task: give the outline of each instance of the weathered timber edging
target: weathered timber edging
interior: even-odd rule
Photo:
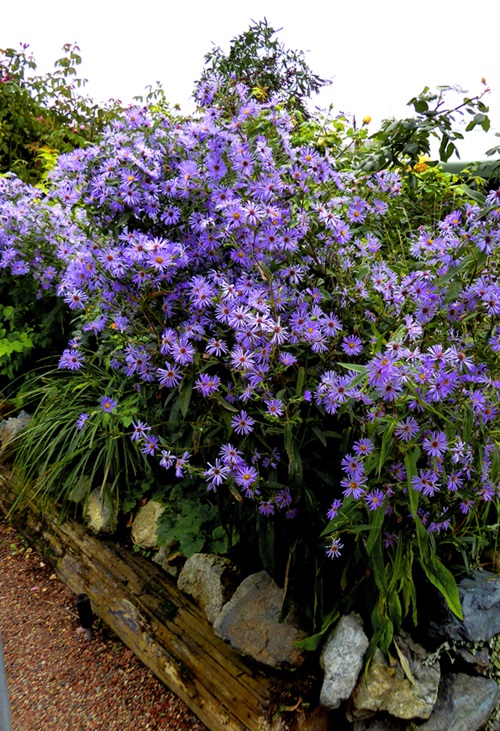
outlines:
[[[184,595],[161,569],[141,556],[129,552],[111,542],[98,539],[75,521],[67,518],[56,532],[56,515],[49,525],[43,524],[34,504],[25,500],[21,508],[9,517],[29,541],[43,551],[61,579],[75,594],[83,592],[89,596],[94,611],[165,685],[178,695],[211,731],[321,731],[327,727],[326,709],[317,707],[318,690],[313,679],[301,670],[287,676],[272,673],[248,662],[216,636],[200,610]],[[8,514],[16,496],[7,478],[3,477],[0,482],[0,508]],[[309,701],[311,692],[315,701],[311,710],[303,711]],[[282,708],[294,709],[294,712],[279,712]]]

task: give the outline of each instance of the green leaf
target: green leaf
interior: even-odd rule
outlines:
[[[220,393],[214,393],[212,396],[215,400],[222,405],[224,409],[233,413],[238,413],[238,409],[231,404],[226,400],[223,397]]]
[[[366,374],[368,370],[368,367],[363,365],[358,364],[342,363],[338,363],[338,365],[348,369],[359,373]]]
[[[382,440],[379,458],[378,471],[378,475],[380,476],[382,468],[386,461],[392,450],[393,444],[392,439],[396,424],[396,421],[391,421],[385,428]]]
[[[471,434],[472,432],[472,428],[474,420],[474,413],[472,407],[468,407],[465,412],[463,424],[464,424],[463,428],[462,437],[463,440],[467,445],[470,441]]]
[[[421,453],[420,447],[416,446],[413,451],[406,454],[404,459],[407,476],[407,483],[408,493],[412,515],[416,516],[418,509],[419,493],[414,490],[411,484],[412,478],[418,475],[417,463]]]
[[[459,187],[473,200],[474,200],[481,205],[483,205],[485,200],[485,196],[481,193],[463,184]]]
[[[385,512],[383,507],[370,513],[370,531],[366,547],[367,554],[371,555],[376,542],[381,537],[381,531],[384,521]]]
[[[428,555],[427,560],[423,558],[418,559],[428,579],[441,593],[445,599],[450,609],[459,619],[463,619],[463,614],[458,590],[456,582],[452,574],[435,555]]]
[[[370,558],[373,571],[373,577],[379,590],[384,596],[387,595],[388,585],[387,575],[384,558],[382,542],[382,538],[379,525],[370,553]],[[382,515],[382,522],[384,517],[384,510],[379,511]]]
[[[389,592],[387,605],[388,611],[389,616],[397,632],[400,628],[402,623],[402,609],[400,600],[397,591]]]
[[[323,620],[322,628],[319,632],[300,641],[294,643],[297,648],[309,651],[314,651],[318,648],[325,633],[337,622],[340,617],[340,612],[337,610],[333,610]]]
[[[417,100],[413,105],[415,109],[416,112],[421,113],[428,111],[428,105],[426,101],[422,100]]]
[[[404,654],[400,649],[398,645],[397,641],[394,641],[394,646],[398,655],[400,663],[403,669],[405,675],[412,685],[416,685],[416,682],[411,671],[410,665],[408,660]]]
[[[193,387],[193,383],[192,379],[183,381],[181,386],[180,397],[180,408],[182,415],[186,418],[189,408],[192,392]]]
[[[327,442],[324,434],[320,428],[314,425],[311,428],[313,432],[317,437],[324,447],[328,446],[327,445]]]
[[[296,389],[296,394],[301,396],[303,389],[305,377],[305,370],[303,366],[300,366],[298,370]]]

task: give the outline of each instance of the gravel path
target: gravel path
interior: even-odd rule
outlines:
[[[168,691],[99,619],[95,624],[93,639],[89,642],[80,631],[73,593],[61,583],[39,555],[26,546],[23,540],[0,514],[0,624],[11,704],[13,731],[207,731],[205,727],[174,694]]]

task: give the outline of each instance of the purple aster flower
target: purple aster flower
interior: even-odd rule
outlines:
[[[251,352],[245,349],[240,347],[236,347],[232,352],[231,357],[231,362],[234,368],[239,370],[246,371],[250,370],[255,365],[254,356]]]
[[[407,478],[407,474],[405,466],[400,462],[391,465],[390,470],[394,477],[397,482],[401,483],[405,482]]]
[[[84,309],[85,307],[84,302],[88,299],[88,295],[81,290],[75,289],[64,297],[64,302],[69,305],[70,309]]]
[[[82,366],[85,360],[85,356],[79,351],[73,348],[64,350],[62,355],[59,361],[58,368],[61,369],[66,368],[72,370],[79,370]]]
[[[373,450],[374,446],[371,440],[367,438],[358,440],[354,443],[353,447],[353,451],[357,454],[363,456],[370,454]]]
[[[216,375],[211,376],[207,374],[200,374],[194,386],[200,392],[203,397],[208,397],[213,393],[218,390],[220,383],[221,378]]]
[[[329,510],[327,512],[327,517],[329,520],[333,520],[338,514],[338,512],[342,505],[342,500],[338,499],[335,499],[332,503]]]
[[[397,544],[398,538],[396,534],[387,531],[385,534],[384,539],[384,546],[385,548],[389,548],[393,547]]]
[[[133,441],[138,441],[144,437],[148,431],[152,428],[148,426],[143,422],[139,421],[136,423],[132,421],[132,426],[134,427],[134,431],[132,432],[131,439]]]
[[[259,503],[259,507],[258,509],[259,513],[265,516],[270,516],[274,514],[275,512],[275,508],[274,504],[270,501],[269,501],[264,500]]]
[[[223,445],[220,451],[221,457],[223,462],[227,465],[233,469],[242,465],[243,464],[242,453],[229,443]]]
[[[290,492],[289,488],[285,488],[279,491],[275,497],[275,501],[277,505],[280,509],[288,508],[292,503],[292,496]]]
[[[425,396],[426,401],[436,402],[448,397],[456,387],[457,376],[453,372],[445,370],[440,370],[431,377],[428,389]]]
[[[364,477],[364,468],[362,464],[359,460],[359,458],[354,457],[348,453],[343,459],[341,463],[342,469],[346,472],[351,476]]]
[[[208,469],[204,473],[204,475],[207,479],[209,490],[215,490],[216,487],[222,484],[229,474],[230,467],[222,464],[219,458],[216,458],[214,466],[208,462]]]
[[[158,438],[154,435],[149,435],[144,438],[144,445],[141,451],[143,454],[150,455],[154,455],[158,447]]]
[[[218,338],[211,338],[207,343],[206,348],[206,352],[211,355],[219,356],[224,354],[228,352],[227,346],[223,340]]]
[[[175,471],[176,477],[180,478],[184,477],[184,468],[188,461],[191,456],[189,452],[185,451],[182,456],[178,458],[175,462]]]
[[[378,354],[368,365],[368,379],[371,386],[379,387],[390,382],[394,379],[399,377],[399,371],[392,356],[388,354]]]
[[[498,327],[497,327],[494,334],[493,335],[489,340],[489,344],[492,350],[496,352],[500,352],[500,328]]]
[[[243,489],[247,490],[252,487],[252,485],[258,481],[259,476],[257,471],[254,467],[250,467],[243,463],[242,465],[237,468],[235,478],[236,484]]]
[[[487,481],[476,493],[486,502],[492,501],[495,497],[495,489],[491,482]]]
[[[165,368],[158,368],[156,372],[157,372],[159,383],[168,387],[173,387],[178,385],[182,381],[182,376],[179,370],[176,366],[166,362],[165,364]]]
[[[282,344],[288,340],[289,336],[287,332],[278,319],[278,320],[271,324],[269,331],[273,333],[271,343],[276,344]]]
[[[476,389],[471,393],[469,393],[473,409],[475,413],[481,413],[484,409],[486,401],[485,396],[481,391]]]
[[[290,353],[286,352],[281,352],[279,358],[280,362],[284,365],[288,367],[289,366],[295,365],[297,362],[297,358]]]
[[[184,336],[177,341],[175,341],[170,348],[170,353],[173,357],[175,362],[182,366],[190,363],[194,360],[195,348],[187,338]]]
[[[349,355],[357,355],[361,353],[363,349],[362,341],[359,337],[355,335],[351,335],[344,338],[341,345],[343,352]]]
[[[175,459],[171,454],[172,453],[168,450],[162,450],[161,453],[162,457],[159,464],[164,468],[168,470],[169,469],[171,468],[174,463]]]
[[[440,457],[444,455],[447,450],[448,446],[447,438],[444,432],[432,431],[424,437],[422,445],[425,452],[433,457]]]
[[[416,420],[412,417],[407,417],[407,418],[397,423],[394,432],[395,436],[407,442],[414,438],[418,434],[419,430],[419,426]]]
[[[76,421],[76,428],[81,431],[84,427],[89,418],[89,414],[85,412],[81,413]]]
[[[448,477],[447,486],[448,491],[454,492],[461,488],[464,480],[461,471],[457,472],[453,471]]]
[[[344,488],[343,495],[346,497],[352,496],[356,500],[365,494],[365,485],[363,484],[353,476],[352,476],[347,479],[341,480],[340,484]]]
[[[109,397],[105,396],[100,399],[100,406],[104,411],[108,413],[112,413],[116,408],[119,402]]]
[[[411,481],[412,488],[418,492],[422,492],[424,495],[432,497],[435,492],[439,491],[439,487],[436,485],[438,478],[436,474],[431,470],[419,470],[419,474],[413,477]]]
[[[472,501],[468,499],[464,499],[460,504],[460,509],[462,513],[466,515],[470,510],[473,506],[473,501]]]
[[[284,405],[282,401],[278,399],[270,399],[265,401],[269,415],[277,417],[283,414]]]
[[[244,435],[248,434],[253,431],[253,427],[256,421],[246,413],[243,409],[239,414],[235,415],[231,420],[231,426],[233,427],[237,434]]]
[[[370,511],[373,511],[382,506],[384,502],[384,497],[385,497],[383,492],[379,490],[373,490],[366,495],[364,499],[368,506]]]
[[[88,332],[92,331],[95,334],[99,333],[103,331],[107,323],[107,319],[104,315],[94,320],[83,325],[83,331]]]
[[[381,397],[385,401],[395,401],[403,389],[402,382],[398,379],[393,381],[387,381],[386,383],[382,384],[376,388],[377,392]]]
[[[341,542],[340,538],[332,538],[326,552],[327,557],[331,559],[338,558],[341,554],[342,548],[345,546]]]

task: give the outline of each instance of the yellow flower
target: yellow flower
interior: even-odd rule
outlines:
[[[368,115],[364,117],[363,120],[362,119],[364,125],[369,125],[372,120],[371,116]]]
[[[424,155],[425,156],[419,156],[418,162],[415,164],[414,168],[413,168],[415,172],[420,173],[425,172],[423,171],[427,170],[428,166],[426,162],[430,159],[429,157]]]

